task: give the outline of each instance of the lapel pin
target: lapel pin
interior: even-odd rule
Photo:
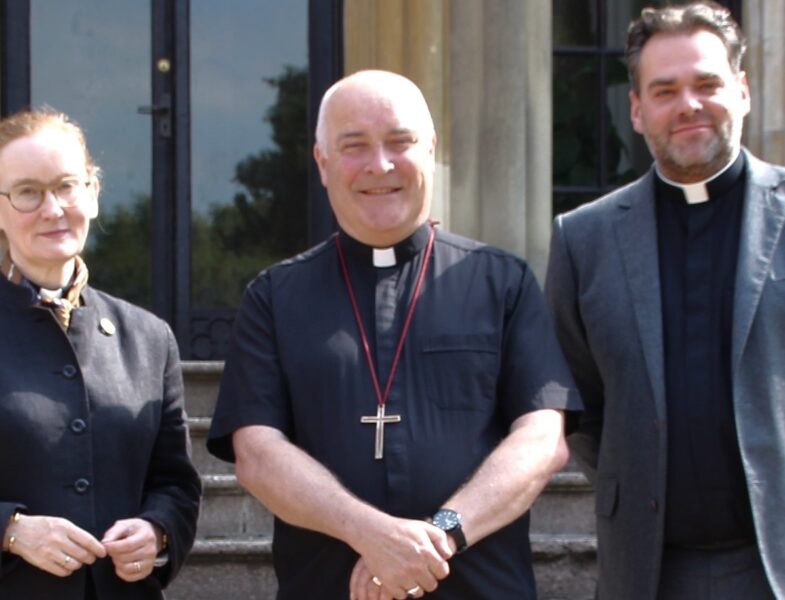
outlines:
[[[99,324],[99,329],[104,335],[111,336],[115,334],[116,328],[114,324],[107,318],[101,318]]]

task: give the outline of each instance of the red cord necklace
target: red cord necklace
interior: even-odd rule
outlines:
[[[423,283],[429,266],[435,237],[435,227],[431,223],[429,236],[422,264],[421,264],[412,298],[410,302],[384,391],[382,392],[375,363],[371,352],[369,343],[349,274],[340,240],[340,236],[336,237],[336,246],[345,283],[351,302],[367,362],[369,367],[377,401],[377,415],[361,417],[361,424],[376,424],[374,459],[383,459],[384,441],[384,425],[390,423],[398,423],[402,420],[400,415],[385,415],[385,407],[400,360],[404,343],[408,335],[415,309],[421,295]]]

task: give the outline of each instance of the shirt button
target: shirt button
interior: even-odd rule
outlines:
[[[86,423],[82,418],[77,418],[71,421],[70,427],[71,431],[76,434],[80,434],[84,432],[87,427]]]
[[[652,499],[649,504],[650,508],[652,512],[657,512],[658,510],[658,504],[657,500],[653,499]]]
[[[66,364],[62,370],[62,374],[65,378],[69,379],[73,379],[77,374],[77,370],[75,366],[70,364]]]
[[[90,487],[90,483],[87,479],[81,478],[74,481],[74,488],[77,493],[82,494],[86,493]]]
[[[657,430],[659,430],[661,427],[661,421],[658,419],[654,419],[654,425]]]

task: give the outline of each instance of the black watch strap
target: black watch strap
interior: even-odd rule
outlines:
[[[456,553],[462,553],[466,549],[467,545],[465,535],[460,524],[454,528],[445,532],[453,538],[456,543]]]

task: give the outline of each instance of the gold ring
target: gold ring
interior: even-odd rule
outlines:
[[[421,592],[421,588],[420,586],[416,586],[406,591],[407,594],[413,596]]]
[[[64,563],[66,566],[71,562],[72,558],[70,555],[66,554],[65,553]]]
[[[378,577],[374,576],[372,577],[372,581],[376,586],[381,587],[383,585],[381,581]]]
[[[141,573],[141,565],[139,561],[135,561],[133,564],[137,573]]]

